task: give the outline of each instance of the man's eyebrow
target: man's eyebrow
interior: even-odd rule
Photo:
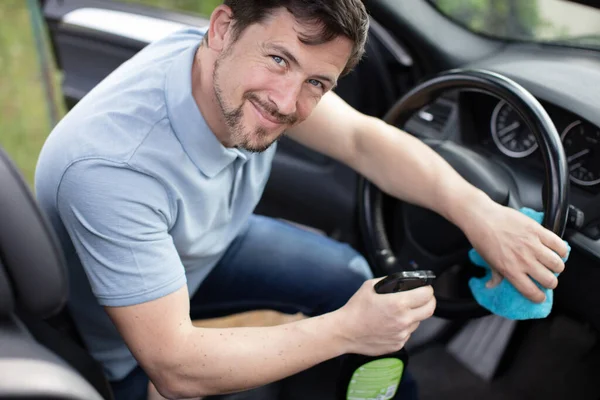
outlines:
[[[299,63],[295,56],[291,53],[284,47],[276,44],[270,44],[269,47],[278,52],[279,52],[292,63],[296,65],[297,66],[299,66]]]
[[[296,57],[291,53],[284,47],[276,44],[270,44],[269,47],[278,52],[279,52],[294,65],[299,67],[300,65]],[[331,86],[333,88],[337,86],[336,79],[323,75],[317,75],[313,78],[328,82]]]

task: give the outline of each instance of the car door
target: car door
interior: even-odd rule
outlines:
[[[56,62],[62,73],[62,91],[68,108],[73,107],[80,99],[106,76],[150,42],[187,26],[207,26],[208,17],[198,14],[191,14],[171,9],[154,8],[139,4],[153,2],[144,0],[126,2],[97,0],[42,0],[43,12],[48,26]],[[263,197],[255,212],[284,219],[313,228],[352,244],[357,244],[355,223],[357,175],[354,171],[334,160],[284,137],[279,143],[270,178]],[[412,86],[420,72],[404,44],[373,17],[366,56],[356,70],[339,81],[337,93],[357,109],[369,115],[382,116],[398,96]]]

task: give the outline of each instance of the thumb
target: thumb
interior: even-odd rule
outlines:
[[[503,277],[493,269],[491,269],[492,276],[491,277],[486,284],[486,288],[492,288],[498,285],[502,281]]]

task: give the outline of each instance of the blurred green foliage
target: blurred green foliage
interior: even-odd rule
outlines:
[[[40,58],[36,48],[33,32],[32,19],[25,0],[0,0],[0,145],[11,156],[28,181],[32,185],[37,158],[45,139],[52,128],[49,99],[45,86],[44,72],[40,66]],[[209,15],[214,8],[222,2],[221,0],[126,0],[131,3],[135,3],[162,8]],[[55,97],[54,101],[58,106],[58,118],[62,117],[65,111],[60,90],[60,75],[54,64],[52,55],[48,53],[51,63],[49,70],[50,80]],[[45,51],[49,50],[46,36]]]
[[[8,153],[25,175],[28,181],[32,182],[37,156],[48,132],[51,128],[48,103],[44,89],[40,66],[32,30],[31,17],[24,0],[1,0],[0,5],[0,62],[0,144]],[[58,88],[58,77],[54,68],[52,72],[54,85]],[[57,95],[58,105],[61,102]]]
[[[220,0],[124,0],[127,2],[132,3],[136,3],[164,9],[175,10],[209,16],[214,9],[224,1]]]
[[[498,37],[514,39],[529,40],[536,38],[538,32],[541,28],[552,29],[551,23],[541,17],[539,0],[430,0],[441,12],[474,31]]]

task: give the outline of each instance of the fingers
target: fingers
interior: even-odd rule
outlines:
[[[486,283],[486,287],[488,288],[492,288],[498,285],[502,280],[503,279],[501,275],[493,269],[491,271],[492,275],[491,279]]]
[[[429,318],[433,315],[436,307],[436,302],[435,297],[431,297],[428,302],[419,307],[411,309],[411,316],[413,319],[413,321],[419,322]]]
[[[558,254],[546,247],[543,247],[539,252],[537,256],[537,260],[544,266],[551,271],[557,273],[562,273],[565,267],[564,263]]]
[[[406,330],[410,333],[408,334],[412,334],[419,326],[421,321],[416,321],[418,322],[414,322],[410,327]]]
[[[568,248],[567,244],[558,236],[548,229],[542,228],[539,236],[542,243],[547,247],[558,254],[563,260],[567,256]]]
[[[420,325],[421,320],[416,322],[412,323],[401,335],[399,339],[400,343],[397,346],[401,348],[404,347],[406,343],[410,338],[412,334]]]
[[[541,289],[534,283],[528,275],[523,273],[515,274],[507,275],[506,278],[512,283],[515,288],[527,298],[536,303],[542,303],[545,299],[545,295]]]
[[[433,288],[430,286],[422,287],[395,294],[401,303],[407,308],[411,309],[415,309],[423,306],[427,304],[433,297]]]
[[[404,329],[401,335],[402,347],[404,344],[409,339],[411,335],[419,326],[422,321],[432,316],[434,312],[436,304],[435,297],[432,297],[426,304],[420,307],[410,310],[410,319],[415,322],[410,323],[406,329]]]
[[[551,289],[555,289],[558,284],[558,280],[556,276],[544,265],[538,262],[534,262],[530,267],[528,272],[531,278],[535,280],[541,285],[546,288]]]

